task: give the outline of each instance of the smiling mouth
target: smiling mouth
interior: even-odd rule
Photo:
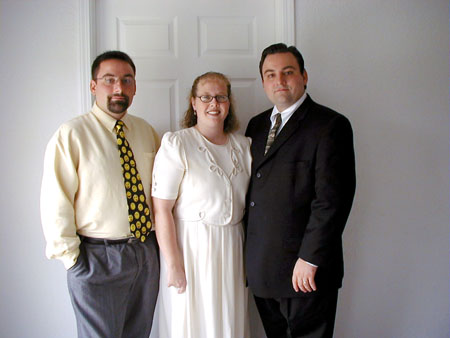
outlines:
[[[220,112],[218,111],[210,111],[208,112],[207,113],[207,114],[215,116],[220,114]]]

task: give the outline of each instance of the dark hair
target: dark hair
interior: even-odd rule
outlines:
[[[297,61],[299,66],[300,71],[303,75],[304,69],[304,60],[301,54],[295,46],[293,46],[287,47],[287,45],[283,43],[278,43],[269,46],[263,50],[260,61],[259,65],[259,69],[261,77],[262,78],[263,78],[262,69],[265,59],[268,55],[282,53],[289,53],[293,54]]]
[[[98,72],[101,62],[108,60],[113,59],[121,60],[127,62],[132,68],[135,75],[136,73],[136,68],[134,63],[130,57],[125,53],[121,51],[113,50],[115,51],[107,51],[97,56],[92,65],[91,70],[91,75],[93,80],[95,80],[97,76]]]
[[[223,81],[226,85],[230,104],[228,114],[224,122],[224,132],[229,133],[235,131],[239,128],[239,124],[235,113],[232,94],[231,91],[231,86],[230,82],[226,76],[220,73],[216,72],[207,72],[197,77],[194,81],[190,92],[189,99],[189,106],[181,122],[181,126],[184,128],[189,128],[197,124],[197,118],[196,114],[192,105],[192,99],[197,97],[197,91],[198,85],[200,81],[217,80]]]

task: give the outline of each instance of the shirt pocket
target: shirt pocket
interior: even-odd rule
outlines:
[[[152,182],[152,173],[156,152],[145,152],[147,153],[143,153],[142,159],[142,164],[138,164],[140,168],[139,169],[139,173],[141,177],[142,184],[144,185],[146,196],[150,196],[148,194],[150,190],[150,186]]]

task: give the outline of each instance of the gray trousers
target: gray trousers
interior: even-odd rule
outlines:
[[[80,247],[80,254],[75,265],[67,271],[68,287],[77,322],[78,337],[125,338],[148,338],[151,330],[154,311],[159,289],[159,254],[154,232],[150,235],[144,244],[135,239],[132,243],[112,244],[93,244],[82,240]]]

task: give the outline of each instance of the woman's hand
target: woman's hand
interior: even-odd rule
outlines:
[[[183,261],[183,254],[178,245],[176,228],[172,212],[176,200],[166,200],[153,197],[153,201],[155,220],[155,229],[158,242],[163,257],[168,267],[168,273],[167,277],[168,281],[167,286],[177,288],[179,294],[184,293],[187,285]]]
[[[169,287],[173,286],[173,287],[177,288],[179,294],[183,293],[185,292],[187,283],[185,273],[183,266],[176,266],[178,267],[173,267],[168,269],[168,275],[167,277],[168,281],[167,286]]]

